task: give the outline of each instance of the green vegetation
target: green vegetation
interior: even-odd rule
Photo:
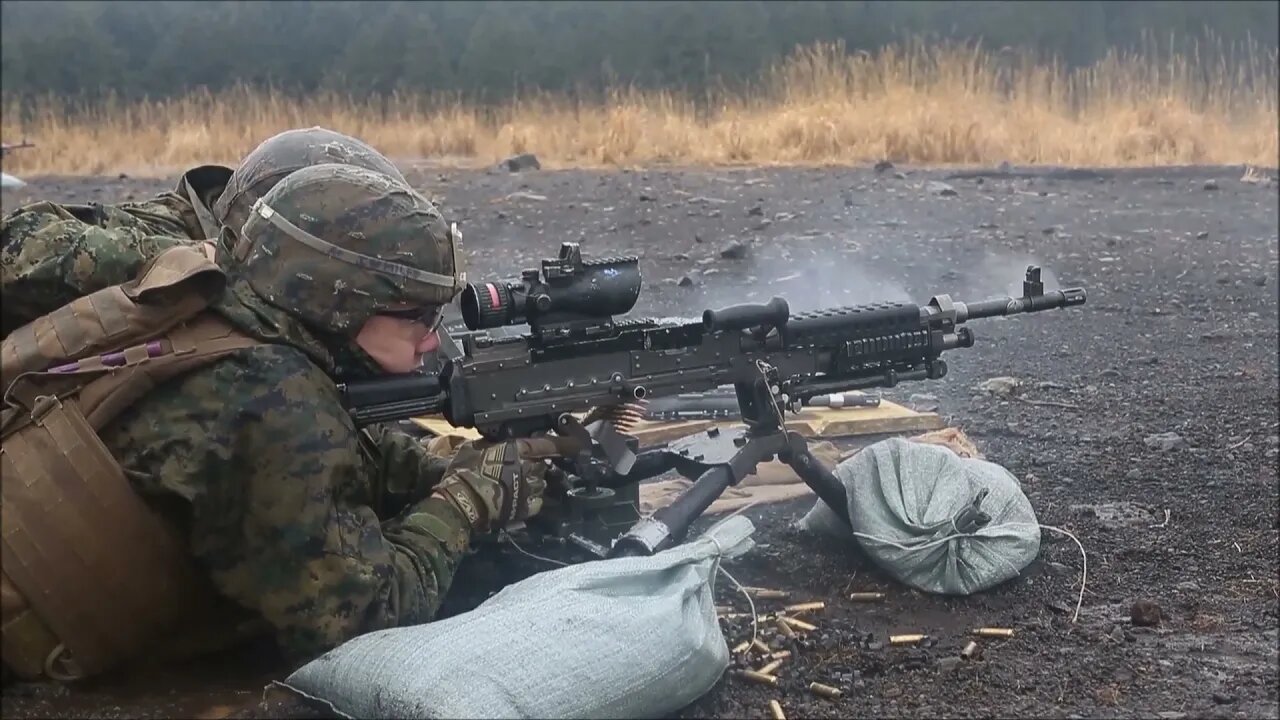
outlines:
[[[874,50],[913,37],[941,40],[979,40],[988,50],[1029,50],[1070,67],[1090,66],[1111,50],[1187,50],[1197,44],[1254,42],[1265,51],[1276,47],[1280,25],[1280,2],[1118,2],[1089,0],[1080,2],[568,2],[94,2],[0,2],[3,92],[8,101],[48,94],[89,99],[113,96],[118,100],[173,97],[204,89],[215,92],[241,84],[297,95],[325,90],[354,95],[447,93],[458,99],[487,102],[544,91],[590,98],[616,86],[701,92],[714,89],[739,89],[797,46],[822,41],[842,41],[849,51]]]

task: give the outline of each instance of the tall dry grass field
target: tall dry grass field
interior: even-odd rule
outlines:
[[[394,159],[430,158],[454,165],[484,165],[518,152],[533,152],[549,167],[760,164],[841,164],[879,161],[932,165],[996,163],[1113,166],[1214,163],[1280,165],[1280,117],[1277,112],[1277,54],[1252,47],[1207,57],[1195,52],[1153,60],[1151,55],[1111,55],[1093,67],[1070,71],[1009,52],[991,52],[971,46],[912,43],[873,54],[847,54],[840,45],[819,45],[800,50],[763,73],[749,91],[718,96],[700,104],[672,93],[619,89],[597,104],[550,97],[515,100],[497,109],[432,98],[401,95],[359,102],[329,92],[299,100],[242,88],[215,95],[201,91],[176,100],[127,104],[110,101],[90,108],[45,98],[23,113],[10,98],[4,101],[2,136],[7,143],[27,138],[38,145],[6,157],[6,170],[18,174],[165,174],[200,163],[234,164],[260,141],[287,128],[321,125],[361,137]]]

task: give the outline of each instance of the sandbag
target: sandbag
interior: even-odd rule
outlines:
[[[708,692],[729,666],[729,652],[714,609],[713,583],[721,557],[734,557],[750,548],[751,521],[735,515],[697,539],[651,557],[600,560],[551,570],[507,587],[471,612],[423,625],[378,631],[355,638],[302,667],[280,685],[326,704],[342,716],[362,718],[635,718],[668,716]]]
[[[1040,528],[1035,514],[1017,479],[1007,469],[986,460],[962,457],[944,446],[891,438],[869,446],[838,465],[834,473],[846,488],[850,521],[848,526],[820,500],[798,523],[802,530],[830,536],[853,537],[872,560],[900,583],[935,594],[968,595],[985,590],[1017,576],[1040,552]],[[979,510],[991,519],[979,528],[974,520]]]

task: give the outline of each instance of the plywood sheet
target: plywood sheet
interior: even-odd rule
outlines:
[[[943,421],[936,413],[915,411],[893,402],[882,400],[878,407],[827,408],[810,408],[786,418],[786,427],[810,438],[825,438],[929,431],[944,427]],[[689,420],[685,421],[642,421],[633,428],[632,433],[644,447],[666,443],[713,426],[728,427],[741,424],[728,420]],[[418,426],[436,435],[454,434],[477,439],[480,435],[471,428],[456,428],[439,416],[412,419]]]

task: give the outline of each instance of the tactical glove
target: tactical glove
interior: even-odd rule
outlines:
[[[562,456],[556,442],[550,438],[532,438],[498,442],[479,440],[469,441],[459,446],[445,473],[444,479],[433,494],[450,502],[466,517],[473,531],[488,532],[537,514],[541,510],[548,468],[546,459]]]

